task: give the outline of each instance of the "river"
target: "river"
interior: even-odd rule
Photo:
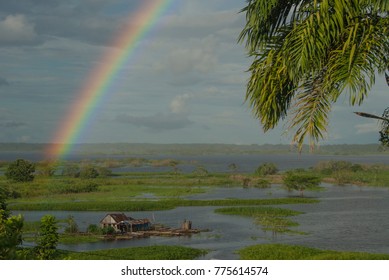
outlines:
[[[342,186],[335,186],[324,184],[324,191],[318,192],[312,192],[306,191],[305,196],[320,198],[320,203],[313,204],[276,206],[301,211],[306,213],[290,218],[300,224],[294,230],[307,233],[303,234],[280,234],[274,235],[270,232],[263,231],[260,226],[255,224],[252,218],[225,215],[214,213],[215,207],[182,207],[167,211],[139,212],[125,213],[135,218],[148,218],[172,227],[179,227],[183,219],[192,220],[194,228],[210,230],[190,237],[153,237],[141,239],[113,241],[72,245],[61,245],[60,248],[70,250],[81,251],[136,246],[161,245],[180,245],[211,250],[203,259],[237,259],[236,250],[249,245],[268,243],[278,243],[302,245],[324,249],[351,251],[360,251],[378,253],[389,253],[389,189],[372,187]],[[279,185],[275,185],[270,189],[217,188],[208,194],[208,198],[219,199],[232,197],[241,198],[261,198],[284,197],[291,195]],[[51,214],[60,219],[73,215],[81,229],[85,229],[89,224],[98,224],[107,212],[77,212],[57,211],[51,212],[35,211],[33,212],[16,212],[23,214],[26,220],[39,220],[44,214]],[[200,194],[198,199],[204,199],[207,194]]]
[[[215,207],[191,207],[177,208],[169,211],[135,212],[126,214],[135,218],[148,218],[172,227],[179,227],[184,219],[191,220],[194,228],[209,230],[189,237],[154,237],[132,240],[112,241],[71,245],[61,245],[59,248],[79,251],[160,244],[188,246],[198,248],[209,249],[210,253],[203,257],[207,259],[237,259],[236,250],[249,245],[265,243],[279,243],[303,245],[324,249],[351,251],[361,251],[379,253],[389,253],[389,188],[346,186],[335,186],[324,184],[324,191],[318,192],[305,191],[305,195],[318,198],[321,202],[314,204],[277,206],[304,212],[304,214],[291,218],[300,224],[293,230],[308,233],[304,235],[298,234],[280,234],[274,235],[270,232],[264,232],[259,225],[255,224],[253,219],[244,217],[224,215],[214,213]],[[389,164],[389,157],[377,155],[367,156],[351,156],[299,154],[287,154],[283,155],[247,155],[171,156],[152,156],[148,158],[173,158],[183,162],[178,166],[182,172],[191,172],[197,165],[201,165],[211,172],[229,172],[228,166],[233,163],[237,166],[239,172],[252,172],[260,165],[266,162],[273,162],[281,171],[296,168],[309,168],[321,161],[342,160],[364,164]],[[273,185],[271,189],[241,188],[214,188],[208,192],[188,197],[192,199],[255,198],[266,198],[285,197],[296,194],[289,193],[279,185]],[[60,219],[73,215],[81,230],[85,230],[89,224],[98,224],[107,212],[74,212],[58,211],[50,212],[34,211],[32,212],[14,212],[23,214],[27,221],[36,221],[46,214],[51,214]],[[25,158],[33,161],[40,160],[38,153],[1,153],[0,160],[12,160],[16,158]],[[127,167],[123,170],[115,171],[166,171],[171,167],[159,167],[145,166],[143,167]],[[82,159],[75,157],[69,160]]]

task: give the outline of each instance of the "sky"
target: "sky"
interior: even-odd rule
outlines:
[[[245,0],[174,0],[149,33],[138,42],[133,55],[117,74],[114,83],[76,140],[80,143],[215,143],[242,144],[290,144],[293,135],[287,133],[285,123],[281,122],[274,130],[264,133],[259,121],[254,118],[245,99],[246,86],[249,75],[247,71],[251,62],[243,45],[237,42],[238,36],[245,23],[245,15],[239,12],[245,5]],[[0,0],[0,142],[37,143],[51,143],[61,126],[67,113],[78,99],[82,88],[92,69],[102,63],[103,54],[113,49],[112,40],[139,8],[141,2],[150,0],[22,0],[15,1]],[[331,111],[327,137],[319,144],[353,144],[378,143],[378,121],[357,117],[353,111],[362,111],[380,115],[388,105],[387,99],[388,89],[382,76],[378,76],[375,85],[362,106],[350,107],[346,96],[340,98]]]

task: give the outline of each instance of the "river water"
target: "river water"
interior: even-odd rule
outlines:
[[[290,205],[276,206],[305,212],[300,215],[290,218],[300,224],[294,230],[308,234],[279,234],[275,235],[270,232],[266,232],[250,218],[218,214],[214,212],[217,207],[183,207],[166,211],[138,212],[124,213],[135,218],[146,218],[173,227],[179,227],[184,219],[192,221],[194,228],[209,230],[189,237],[154,237],[131,240],[110,241],[72,245],[61,245],[60,248],[77,251],[81,251],[136,246],[144,246],[161,244],[168,245],[180,245],[211,250],[203,259],[237,259],[236,250],[249,245],[265,243],[278,243],[302,245],[324,249],[351,251],[361,251],[379,253],[389,253],[389,188],[346,186],[336,186],[323,184],[323,192],[305,192],[306,196],[318,198],[321,203],[301,205]],[[237,164],[239,172],[252,172],[260,165],[266,162],[275,163],[280,170],[311,167],[321,161],[336,160],[346,160],[354,163],[389,164],[389,157],[383,156],[329,156],[305,154],[301,155],[242,155],[174,157],[166,157],[186,161],[178,167],[184,172],[189,172],[197,165],[201,165],[211,172],[229,172],[228,166],[233,163]],[[297,194],[288,192],[279,185],[274,185],[269,189],[243,188],[239,187],[231,188],[224,187],[212,188],[208,192],[187,197],[191,199],[256,198],[267,198],[286,197]],[[39,211],[25,212],[16,212],[23,214],[26,221],[38,221],[44,214],[51,214],[60,219],[73,215],[81,230],[85,230],[89,224],[98,224],[107,212],[77,212],[57,211],[49,212]],[[165,171],[165,169],[150,167],[130,168],[125,171]],[[2,160],[12,160],[16,154],[2,154]],[[24,154],[23,158],[34,160],[39,160],[35,154],[30,154],[30,158]]]
[[[274,234],[262,230],[261,226],[255,224],[253,219],[244,217],[218,214],[213,211],[218,207],[182,207],[167,211],[139,212],[125,213],[135,218],[148,218],[172,227],[179,227],[184,219],[191,220],[194,228],[207,229],[209,231],[187,237],[152,237],[143,239],[112,241],[71,245],[61,245],[60,248],[65,249],[79,251],[138,246],[157,245],[182,245],[196,248],[209,249],[210,253],[203,258],[208,259],[237,259],[236,250],[249,245],[268,243],[296,244],[325,249],[349,251],[360,251],[380,253],[389,253],[389,190],[385,188],[323,185],[324,190],[320,192],[306,192],[305,196],[316,197],[320,199],[320,203],[304,205],[291,205],[275,206],[301,211],[305,213],[291,218],[300,225],[292,230],[308,233],[304,234]],[[216,188],[207,194],[198,195],[197,198],[202,199],[206,197],[214,199],[235,197],[240,198],[263,198],[286,197],[293,194],[289,193],[280,186],[275,185],[270,189]],[[21,212],[27,220],[39,220],[44,214],[51,214],[60,219],[73,215],[81,229],[85,229],[89,224],[98,224],[107,212],[77,212],[57,211],[51,212],[35,211],[33,212]]]

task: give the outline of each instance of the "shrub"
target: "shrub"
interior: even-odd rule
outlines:
[[[91,166],[88,166],[81,168],[79,177],[85,179],[90,179],[97,178],[99,175],[98,171],[93,167]]]
[[[99,167],[97,168],[98,176],[104,178],[108,177],[112,175],[112,171],[109,168],[105,167]]]
[[[314,189],[318,187],[321,181],[320,177],[318,176],[302,172],[291,171],[287,171],[283,179],[284,184],[288,189],[300,191],[302,197],[303,195],[304,197],[304,190],[307,189]]]
[[[93,192],[98,190],[98,184],[94,182],[81,180],[83,181],[64,181],[56,182],[56,183],[53,190],[54,193],[64,194],[69,193],[84,193]]]
[[[73,164],[69,164],[71,165],[65,165],[62,171],[62,175],[65,176],[76,178],[80,176],[80,170],[78,166]]]
[[[41,220],[40,230],[40,234],[37,241],[37,246],[35,247],[36,257],[37,259],[46,260],[53,259],[57,252],[56,247],[59,241],[59,236],[57,231],[58,229],[57,222],[54,216],[48,215],[44,215]]]
[[[33,173],[35,172],[35,165],[32,163],[28,161],[21,159],[17,159],[17,160],[11,163],[8,167],[5,173],[6,178],[17,182],[26,182],[33,181],[34,177]]]
[[[265,163],[261,165],[256,169],[255,174],[259,176],[273,175],[277,173],[279,171],[274,163]]]
[[[258,181],[257,179],[253,185],[255,188],[270,188],[271,186],[270,182],[268,180],[264,179],[259,179]]]
[[[88,234],[89,233],[96,234],[100,234],[102,233],[102,229],[98,226],[95,224],[90,224],[87,229]]]
[[[67,225],[66,229],[65,227],[65,232],[68,233],[78,233],[79,231],[78,225],[77,224],[74,218],[74,216],[70,215],[69,214],[67,221],[66,219]]]
[[[107,227],[106,227],[102,229],[102,233],[106,235],[111,235],[115,233],[115,229],[113,227],[109,226]]]

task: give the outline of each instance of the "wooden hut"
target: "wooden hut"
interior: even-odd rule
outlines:
[[[151,226],[151,222],[147,219],[135,219],[127,216],[123,213],[110,213],[105,216],[100,222],[101,227],[103,228],[110,227],[114,228],[116,232],[128,232],[144,230],[149,230]]]

